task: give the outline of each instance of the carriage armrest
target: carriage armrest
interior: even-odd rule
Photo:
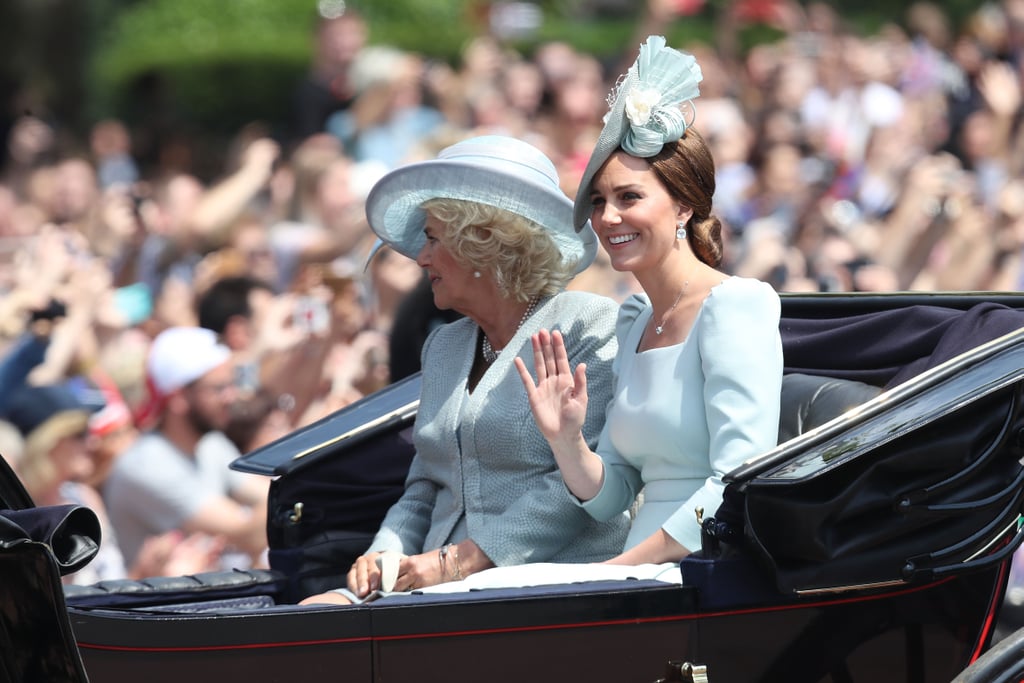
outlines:
[[[282,573],[272,570],[235,570],[207,572],[186,576],[156,577],[139,580],[109,580],[86,586],[66,585],[64,589],[66,602],[69,606],[82,607],[106,607],[123,608],[239,598],[263,595],[279,595],[287,584],[287,577]]]
[[[823,424],[851,409],[873,398],[883,391],[880,387],[857,381],[796,373],[785,374],[782,381],[780,419],[778,443],[783,443]]]
[[[206,600],[199,602],[190,602],[167,605],[148,605],[138,608],[150,612],[185,614],[213,614],[220,613],[270,609],[277,605],[274,599],[267,595],[256,595],[247,597],[236,597],[212,600]]]
[[[736,548],[713,557],[705,557],[702,551],[690,554],[680,562],[684,585],[696,588],[699,596],[698,603],[701,610],[735,609],[743,606],[775,604],[786,598],[779,591],[761,565],[741,549]]]

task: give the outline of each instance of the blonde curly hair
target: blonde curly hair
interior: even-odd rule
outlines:
[[[438,238],[460,265],[492,273],[501,293],[516,301],[525,302],[537,297],[550,296],[562,291],[573,277],[576,261],[565,262],[559,249],[546,229],[533,221],[506,210],[483,204],[458,199],[438,198],[425,201],[421,208],[448,227]]]

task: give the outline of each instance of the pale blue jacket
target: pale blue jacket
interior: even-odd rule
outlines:
[[[413,435],[416,451],[403,496],[389,511],[369,551],[391,550],[415,555],[467,537],[473,540],[497,567],[534,562],[587,562],[604,560],[622,552],[628,528],[628,516],[619,513],[600,523],[588,514],[567,490],[548,444],[537,428],[513,360],[516,353],[533,369],[531,335],[542,328],[561,330],[573,365],[587,363],[589,405],[583,434],[593,449],[596,445],[612,390],[612,364],[617,348],[614,332],[618,305],[606,297],[576,291],[560,293],[543,303],[516,334],[470,395],[466,383],[478,343],[479,327],[468,317],[437,328],[426,341],[422,356],[422,393]]]

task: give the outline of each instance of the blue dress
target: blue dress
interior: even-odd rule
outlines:
[[[605,464],[605,482],[596,496],[581,505],[597,519],[609,518],[629,507],[643,488],[644,497],[626,543],[627,550],[661,528],[690,551],[700,549],[700,530],[694,509],[702,506],[705,516],[712,516],[722,502],[724,474],[774,447],[777,442],[783,357],[779,328],[780,304],[777,293],[765,282],[732,276],[713,288],[700,309],[687,339],[676,345],[637,352],[638,345],[653,311],[645,295],[635,295],[622,304],[617,323],[619,348],[614,367],[616,384],[597,449]]]

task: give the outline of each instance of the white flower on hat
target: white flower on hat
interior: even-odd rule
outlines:
[[[625,114],[633,125],[644,126],[649,122],[654,110],[660,102],[662,95],[658,90],[652,88],[644,89],[634,88],[628,93],[625,103]]]
[[[622,132],[621,143],[626,151],[638,157],[647,158],[657,154],[666,142],[679,139],[692,121],[693,109],[692,100],[698,96],[702,72],[693,55],[668,48],[663,36],[651,36],[641,47],[637,60],[617,87],[616,96],[623,98],[622,111],[628,123]],[[686,120],[689,113],[691,120]]]

